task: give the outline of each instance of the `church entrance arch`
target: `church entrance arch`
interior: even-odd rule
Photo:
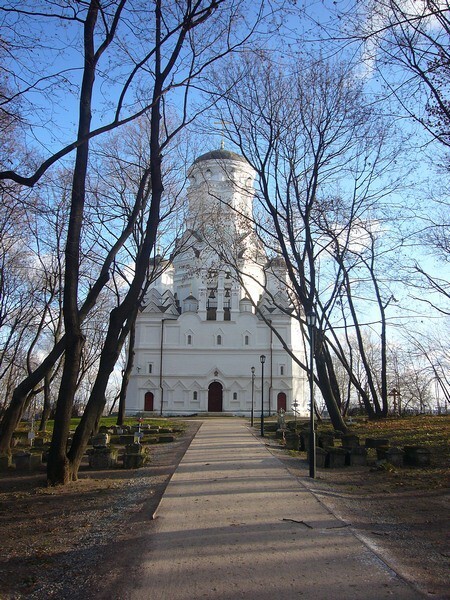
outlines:
[[[208,412],[222,412],[223,408],[223,386],[219,382],[215,381],[210,384],[208,388]]]
[[[149,412],[154,410],[154,396],[152,392],[146,392],[144,402],[144,411],[149,411]]]
[[[284,392],[280,392],[277,396],[277,412],[279,412],[282,408],[285,412],[287,409],[287,404],[286,395]]]

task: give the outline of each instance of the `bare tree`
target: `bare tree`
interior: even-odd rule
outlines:
[[[360,220],[374,215],[376,204],[397,183],[391,182],[382,188],[378,179],[382,173],[386,178],[392,166],[393,156],[386,127],[365,102],[361,83],[352,77],[348,66],[328,63],[320,59],[284,64],[280,69],[260,54],[228,68],[228,77],[217,77],[223,97],[221,115],[228,137],[237,144],[243,154],[256,171],[259,182],[258,196],[259,208],[255,223],[264,244],[274,256],[282,256],[287,267],[291,299],[298,319],[304,322],[304,314],[314,310],[317,315],[315,357],[317,382],[335,427],[345,430],[340,409],[342,405],[326,332],[332,323],[331,315],[341,290],[342,273],[333,255],[333,245],[324,223],[324,216],[329,212],[328,225],[334,214],[334,236],[356,238]],[[239,88],[228,95],[227,90],[233,77],[241,82]],[[338,197],[343,198],[339,210],[334,206]]]
[[[425,378],[434,385],[435,390],[433,403],[438,411],[446,413],[450,405],[450,394],[449,361],[448,350],[446,342],[448,329],[448,321],[438,328],[435,326],[426,330],[415,333],[408,331],[404,333],[404,337],[407,353],[407,362],[408,368],[414,368],[415,365],[419,365],[419,369]]]
[[[450,108],[448,97],[450,47],[448,42],[450,31],[450,5],[448,0],[369,0],[363,3],[359,2],[350,3],[338,1],[328,8],[332,18],[319,22],[312,14],[308,15],[314,22],[324,41],[335,47],[355,46],[360,57],[362,75],[370,79],[375,72],[386,89],[385,99],[395,97],[397,107],[419,124],[435,139],[448,148],[450,144]]]
[[[335,2],[329,8],[332,17],[321,23],[315,21],[324,43],[329,43],[332,48],[349,49],[357,53],[361,61],[361,76],[367,81],[367,89],[376,103],[389,104],[396,124],[415,137],[415,147],[410,156],[419,175],[421,165],[428,161],[429,169],[434,171],[432,185],[436,187],[436,180],[442,179],[445,183],[436,191],[425,189],[415,181],[416,192],[413,202],[418,208],[410,214],[412,221],[403,225],[399,237],[407,240],[413,252],[409,260],[405,262],[405,283],[410,289],[413,302],[420,302],[435,312],[448,316],[449,282],[445,272],[449,254],[448,233],[448,149],[450,145],[450,110],[449,95],[450,73],[450,5],[448,0],[370,0],[366,2]],[[420,125],[412,133],[412,124]],[[430,254],[434,257],[435,266],[431,264]]]
[[[17,392],[18,402],[28,387],[44,375],[48,366],[65,350],[65,358],[56,411],[56,423],[48,465],[48,480],[52,483],[63,483],[76,476],[78,453],[104,401],[104,389],[137,305],[147,269],[147,263],[157,236],[163,186],[161,166],[162,151],[167,149],[170,141],[193,117],[188,108],[192,80],[200,81],[206,68],[213,62],[246,42],[263,16],[271,12],[258,8],[250,12],[253,25],[240,10],[241,5],[229,6],[222,2],[188,2],[166,7],[158,0],[147,11],[147,6],[123,0],[114,5],[94,0],[82,5],[71,1],[57,13],[50,14],[45,3],[37,11],[35,6],[18,11],[12,4],[4,9],[8,16],[35,19],[42,26],[47,19],[68,23],[73,32],[81,24],[84,63],[82,83],[79,92],[79,115],[76,138],[39,165],[31,176],[24,176],[11,169],[0,176],[24,185],[34,185],[54,163],[75,149],[69,221],[65,251],[64,312],[64,337],[42,364],[42,369]],[[89,139],[147,112],[151,115],[150,160],[137,197],[141,202],[148,189],[152,190],[149,216],[144,227],[144,237],[136,261],[135,275],[121,304],[112,311],[97,379],[77,438],[72,446],[72,471],[65,452],[69,421],[80,365],[84,340],[82,323],[107,279],[108,271],[117,252],[117,243],[109,253],[92,288],[79,309],[81,243],[86,209]],[[116,54],[118,69],[116,73],[123,84],[119,93],[114,96],[117,100],[113,111],[107,109],[105,114],[113,114],[110,120],[96,128],[92,127],[92,101],[95,77],[110,76],[108,69],[99,70],[100,63],[111,50],[124,50],[122,62]],[[166,118],[169,92],[173,89],[178,98],[182,113],[178,124],[171,129]],[[57,87],[64,82],[63,71],[32,80],[29,87],[37,89],[45,80],[57,98]],[[130,45],[112,44],[121,33],[121,26],[138,41],[135,48],[144,49],[142,56],[134,56]],[[236,26],[240,18],[244,27]],[[25,95],[22,87],[17,93]],[[33,31],[37,27],[33,20]],[[136,95],[132,98],[133,87]]]

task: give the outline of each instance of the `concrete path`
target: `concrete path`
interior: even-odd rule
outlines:
[[[336,518],[268,451],[261,437],[253,435],[242,420],[229,419],[205,420],[190,446],[167,488],[157,512],[151,549],[128,597],[134,600],[187,600],[210,599],[233,600],[244,598],[250,600],[298,599],[337,600],[411,600],[423,597],[392,572]]]

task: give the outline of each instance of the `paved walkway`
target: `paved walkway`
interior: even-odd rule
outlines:
[[[423,597],[392,572],[336,518],[268,451],[260,437],[255,437],[242,420],[232,419],[205,420],[190,446],[167,488],[157,512],[152,547],[129,596],[132,600],[189,600],[210,599],[233,600],[244,598],[250,600],[298,599],[325,600],[411,600]]]

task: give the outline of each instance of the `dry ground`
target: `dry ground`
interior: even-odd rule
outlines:
[[[191,420],[186,431],[173,444],[153,446],[150,465],[136,471],[115,470],[102,472],[82,471],[79,482],[64,488],[45,488],[45,471],[35,475],[14,474],[0,477],[0,524],[1,530],[0,581],[0,600],[37,599],[91,600],[105,588],[114,590],[115,582],[138,576],[140,549],[151,542],[151,519],[169,479],[201,423]],[[427,475],[414,468],[401,473],[375,470],[368,467],[319,470],[317,480],[309,479],[305,456],[289,453],[280,446],[280,442],[267,439],[268,447],[302,483],[308,487],[361,537],[374,548],[383,559],[406,578],[417,583],[427,597],[450,599],[448,570],[450,554],[448,544],[448,469],[435,469]],[[122,594],[112,591],[109,597],[120,600]]]
[[[450,599],[450,485],[448,468],[426,469],[406,468],[389,471],[381,470],[374,467],[346,467],[339,469],[317,469],[317,479],[310,479],[305,455],[300,452],[300,459],[272,442],[270,450],[281,459],[292,474],[296,476],[338,517],[350,526],[356,535],[372,548],[385,563],[424,593],[424,597],[439,599]]]
[[[0,565],[0,600],[17,600],[25,598],[39,600],[55,599],[62,600],[89,600],[95,598],[95,590],[117,575],[126,578],[139,555],[143,534],[147,529],[167,484],[199,427],[201,422],[190,422],[185,432],[172,443],[151,446],[151,460],[147,467],[136,470],[111,470],[95,472],[86,468],[80,470],[80,478],[77,482],[64,487],[46,488],[45,483],[45,466],[40,474],[26,475],[17,472],[9,476],[0,473],[0,522],[1,542]]]

